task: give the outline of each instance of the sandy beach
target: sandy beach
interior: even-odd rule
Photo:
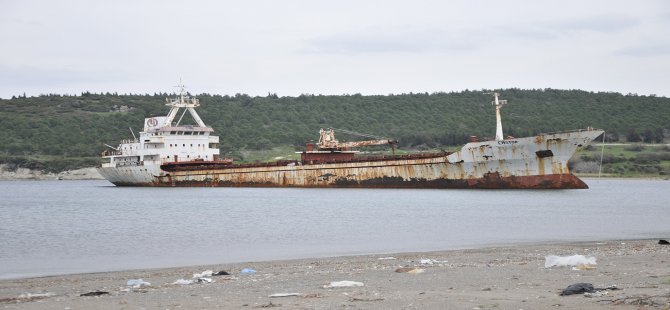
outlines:
[[[407,253],[244,263],[70,275],[0,281],[0,307],[7,309],[255,309],[260,308],[315,309],[352,308],[361,309],[533,309],[636,309],[643,308],[670,309],[670,245],[662,245],[655,239],[510,246],[420,253]],[[575,255],[594,256],[598,263],[576,268],[568,266],[544,267],[548,255],[564,257]],[[591,294],[560,295],[562,290],[574,283],[590,283],[596,288],[614,288]],[[225,271],[231,275],[205,275],[199,284],[193,275],[207,270]],[[136,287],[128,286],[128,281],[140,279],[151,284]],[[97,296],[80,296],[91,292],[107,292]],[[190,284],[175,284],[176,280],[195,281]],[[245,267],[256,271],[243,274]],[[270,297],[274,294],[289,295],[284,297]],[[330,287],[345,284],[356,286]]]

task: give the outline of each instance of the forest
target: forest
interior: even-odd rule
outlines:
[[[298,150],[307,142],[317,140],[319,129],[328,127],[400,140],[400,148],[418,150],[453,147],[467,142],[470,136],[491,137],[495,136],[495,109],[492,105],[492,90],[466,90],[458,92],[450,92],[368,95],[361,94],[280,96],[270,93],[266,96],[196,94],[201,106],[197,109],[201,117],[220,137],[222,154],[234,154],[247,150],[261,150],[290,146]],[[45,94],[33,97],[21,96],[0,100],[0,162],[30,168],[56,171],[94,165],[105,144],[116,145],[120,140],[132,137],[129,127],[136,133],[141,130],[145,117],[166,115],[169,108],[165,106],[165,99],[176,94],[159,93],[138,95],[100,94],[85,92],[78,95]],[[575,90],[539,89],[504,89],[498,91],[509,103],[502,108],[503,128],[506,136],[522,137],[539,133],[594,127],[606,130],[606,142],[660,143],[667,139],[670,128],[670,99],[663,97]],[[338,133],[339,140],[358,140],[363,138]]]

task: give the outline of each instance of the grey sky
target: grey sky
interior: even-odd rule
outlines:
[[[171,92],[180,77],[193,93],[265,95],[269,92],[293,96],[303,93],[326,94],[379,94],[503,88],[511,87],[577,89],[670,96],[670,1],[661,1],[342,1],[123,1],[66,0],[62,1],[0,0],[0,99],[22,94],[102,92],[137,93]]]

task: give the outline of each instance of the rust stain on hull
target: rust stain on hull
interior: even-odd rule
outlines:
[[[130,171],[110,181],[119,186],[194,187],[299,187],[322,188],[336,187],[353,188],[470,188],[493,189],[584,189],[589,187],[570,172],[566,163],[578,147],[585,145],[603,131],[561,133],[499,141],[472,142],[465,145],[460,151],[451,153],[416,154],[361,158],[345,156],[332,156],[322,155],[309,161],[278,161],[270,163],[246,164],[235,164],[216,162],[187,162],[165,163],[142,181],[123,179]]]
[[[369,179],[361,182],[356,182],[344,180],[337,180],[334,185],[316,183],[300,186],[258,182],[205,181],[186,181],[156,182],[140,184],[132,184],[114,183],[118,186],[139,186],[162,187],[277,187],[340,188],[424,188],[465,189],[469,188],[490,189],[585,189],[589,187],[582,180],[571,174],[534,176],[517,176],[503,177],[498,174],[490,174],[483,178],[477,179],[440,179],[434,180],[416,179],[404,180],[398,177],[385,177]]]

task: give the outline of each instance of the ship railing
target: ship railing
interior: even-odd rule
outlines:
[[[123,154],[119,151],[116,151],[106,150],[101,153],[101,156],[112,156],[121,155]]]
[[[149,139],[145,139],[145,143],[164,143],[164,137],[150,137]]]
[[[592,127],[588,127],[584,129],[567,130],[563,131],[550,132],[540,133],[540,135],[545,135],[558,134],[567,133],[582,132],[586,132],[600,130]]]
[[[351,158],[353,159],[342,159],[328,160],[330,159],[322,160],[311,160],[312,164],[326,164],[349,163],[374,162],[375,161],[390,161],[405,160],[422,159],[437,158],[447,156],[454,152],[448,152],[444,152],[434,153],[416,153],[412,154],[390,155],[366,156]],[[309,164],[309,159],[303,164]]]
[[[144,163],[141,162],[133,161],[129,162],[118,162],[116,163],[117,167],[134,166],[140,166]]]

